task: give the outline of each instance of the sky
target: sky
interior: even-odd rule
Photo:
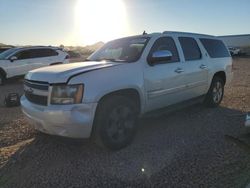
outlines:
[[[250,26],[249,22],[250,14],[250,0],[0,0],[0,43],[16,45],[83,45],[88,45],[100,41],[106,42],[113,39],[126,36],[141,34],[144,30],[148,33],[154,32],[171,31],[177,31],[203,33],[213,35],[246,34],[250,34]]]

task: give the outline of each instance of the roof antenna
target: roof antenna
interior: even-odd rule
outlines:
[[[142,35],[147,35],[146,31],[144,30]]]

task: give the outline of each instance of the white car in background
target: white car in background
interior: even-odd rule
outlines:
[[[12,48],[1,53],[0,56],[0,85],[2,85],[3,84],[5,79],[17,76],[24,75],[29,71],[35,69],[42,67],[51,65],[68,63],[69,62],[68,57],[69,59],[69,55],[60,48],[54,47],[42,47],[38,46],[40,47],[24,47]]]
[[[240,48],[234,47],[228,47],[229,53],[230,51],[231,56],[240,55],[241,52]]]

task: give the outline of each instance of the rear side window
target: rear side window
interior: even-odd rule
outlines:
[[[59,53],[52,49],[46,49],[46,52],[48,56],[57,56],[58,54]]]
[[[201,38],[200,40],[202,44],[208,53],[211,58],[215,58],[230,57],[229,53],[226,47],[222,41],[221,40],[211,39]]]
[[[154,44],[150,51],[149,56],[150,58],[154,52],[161,50],[167,50],[171,52],[173,56],[172,56],[171,60],[164,62],[162,63],[166,63],[179,62],[179,57],[178,53],[174,40],[170,37],[162,37],[158,39],[157,39]]]
[[[197,43],[195,39],[188,37],[179,37],[179,41],[181,45],[184,55],[186,61],[196,60],[201,59],[201,56],[202,58],[201,52]]]
[[[33,49],[32,52],[33,57],[36,58],[44,57],[55,56],[59,54],[54,50],[52,49],[47,49],[46,48],[42,49]]]

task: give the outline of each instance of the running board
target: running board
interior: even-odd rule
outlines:
[[[205,99],[205,95],[202,95],[202,96],[191,99],[175,104],[159,109],[151,111],[146,113],[141,116],[142,118],[155,117],[161,116],[164,115],[180,110],[196,104],[199,103],[203,103],[204,99]]]

